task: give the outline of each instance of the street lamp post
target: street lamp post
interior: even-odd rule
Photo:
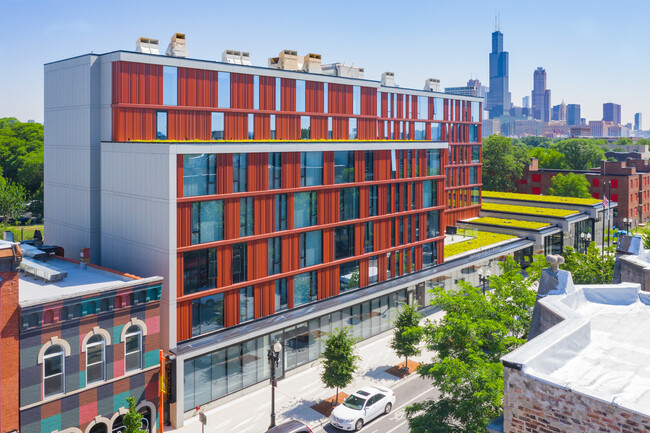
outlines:
[[[482,286],[482,293],[485,297],[486,289],[486,285],[488,281],[488,279],[491,275],[491,270],[489,269],[484,269],[482,266],[478,271],[479,278],[479,282]]]
[[[580,238],[583,244],[582,247],[583,247],[583,251],[581,252],[585,253],[587,249],[591,242],[592,237],[591,233],[587,233],[581,232],[580,234]]]
[[[625,227],[626,232],[629,232],[629,227],[631,226],[632,222],[632,218],[629,218],[629,220],[626,216],[623,220]]]
[[[267,357],[270,367],[270,380],[272,388],[271,401],[271,422],[269,428],[270,429],[276,426],[275,419],[275,388],[277,383],[275,375],[276,373],[276,369],[279,365],[279,359],[282,346],[280,342],[276,341],[272,347],[268,349]]]

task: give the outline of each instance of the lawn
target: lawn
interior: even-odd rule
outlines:
[[[477,218],[470,221],[472,223],[492,225],[508,227],[527,229],[537,230],[546,227],[550,225],[549,223],[528,221],[509,219],[498,218],[492,217],[480,217],[482,218]]]
[[[446,259],[453,256],[493,244],[504,241],[518,238],[514,236],[496,233],[484,232],[478,231],[474,239],[455,243],[444,246],[444,255]]]
[[[486,191],[482,191],[482,196],[488,198],[496,198],[512,200],[532,201],[554,203],[580,205],[588,205],[590,206],[595,204],[602,203],[601,199],[587,198],[563,197],[559,196],[538,195],[517,193]]]
[[[575,210],[571,210],[547,208],[526,206],[497,204],[484,202],[482,205],[482,211],[492,211],[518,214],[565,218],[580,212]]]
[[[1,229],[4,231],[12,231],[14,234],[14,241],[19,242],[23,240],[29,240],[33,239],[35,230],[39,230],[44,238],[44,225],[40,225],[20,226],[8,226]]]

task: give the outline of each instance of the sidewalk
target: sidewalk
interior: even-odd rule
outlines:
[[[299,419],[313,428],[328,423],[327,419],[310,407],[316,403],[335,394],[336,390],[325,388],[320,379],[320,360],[317,360],[306,370],[279,381],[275,392],[276,420],[277,425],[288,419]],[[263,433],[267,431],[270,421],[270,408],[271,390],[270,385],[265,388],[231,401],[205,412],[207,419],[206,431],[222,433]],[[404,360],[397,357],[389,345],[393,335],[393,329],[372,338],[369,342],[362,342],[357,345],[357,352],[361,358],[359,371],[355,375],[353,383],[342,390],[349,393],[361,387],[376,384],[392,387],[400,381],[400,379],[384,371]],[[178,430],[165,428],[165,432],[201,433],[201,425],[197,416],[186,420],[184,426]],[[418,362],[429,362],[433,356],[432,352],[424,350],[421,355],[412,359]],[[443,313],[438,312],[422,320],[434,320],[440,318]]]

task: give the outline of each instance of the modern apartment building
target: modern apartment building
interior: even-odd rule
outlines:
[[[45,196],[47,241],[63,246],[67,256],[75,257],[81,248],[90,247],[92,263],[142,275],[163,275],[165,283],[161,299],[162,347],[175,358],[174,402],[171,407],[172,423],[179,426],[194,408],[265,380],[269,374],[264,351],[278,338],[283,345],[281,373],[312,361],[320,355],[319,335],[335,327],[357,324],[360,338],[388,329],[397,306],[408,297],[408,289],[443,260],[444,229],[458,220],[479,215],[481,182],[481,99],[393,86],[393,73],[384,73],[381,82],[363,79],[363,69],[338,64],[321,66],[319,54],[300,57],[286,49],[266,67],[251,67],[247,52],[225,51],[221,61],[181,58],[186,52],[183,35],[174,36],[167,56],[157,54],[157,44],[139,42],[141,52],[120,51],[85,55],[45,65]]]

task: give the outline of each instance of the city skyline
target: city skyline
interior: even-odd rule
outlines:
[[[164,2],[154,9],[123,1],[112,2],[111,6],[50,0],[38,3],[38,12],[33,12],[36,2],[11,0],[5,4],[5,13],[13,18],[6,27],[8,37],[0,50],[0,61],[14,66],[0,71],[0,117],[15,116],[22,120],[43,121],[43,63],[92,52],[107,52],[115,49],[134,50],[137,37],[157,37],[165,48],[173,32],[184,32],[187,36],[190,57],[217,60],[224,49],[249,50],[254,65],[266,66],[268,57],[276,56],[282,49],[294,49],[303,54],[314,52],[322,54],[324,63],[344,62],[365,68],[367,79],[379,80],[383,71],[394,71],[396,83],[403,87],[420,89],[428,77],[441,79],[441,88],[461,86],[470,78],[479,78],[484,85],[489,84],[488,59],[496,14],[500,13],[500,30],[504,35],[504,50],[510,53],[510,91],[515,102],[532,91],[532,71],[541,66],[548,72],[548,85],[557,101],[581,105],[583,117],[592,120],[601,118],[603,103],[611,101],[622,105],[622,123],[633,122],[634,113],[650,111],[650,90],[635,84],[643,81],[642,73],[650,64],[650,59],[635,53],[650,40],[643,30],[642,18],[650,9],[650,3],[629,1],[628,7],[614,10],[589,2],[549,2],[547,7],[535,10],[536,20],[552,23],[557,32],[531,32],[529,18],[535,6],[506,1],[463,5],[408,2],[390,10],[391,21],[408,23],[408,32],[386,32],[377,24],[388,19],[389,2],[353,3],[333,2],[328,8],[319,3],[286,2],[284,7],[258,2],[219,5],[203,0],[184,3],[180,12],[174,3]],[[601,52],[609,52],[607,62],[595,63]],[[348,13],[339,14],[341,7]]]

